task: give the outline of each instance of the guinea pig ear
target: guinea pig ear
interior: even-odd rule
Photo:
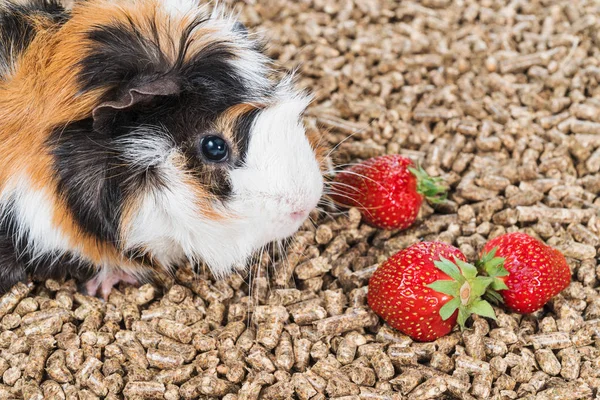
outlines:
[[[181,90],[179,83],[174,79],[169,77],[165,77],[160,79],[128,89],[125,93],[119,96],[114,100],[102,103],[92,110],[93,124],[94,130],[100,130],[112,121],[118,112],[130,109],[137,105],[147,103],[158,96],[170,96],[179,94]]]

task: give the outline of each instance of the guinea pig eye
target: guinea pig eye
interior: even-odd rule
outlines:
[[[203,155],[207,159],[212,162],[221,162],[227,159],[229,152],[229,147],[226,141],[220,137],[216,136],[207,136],[201,139],[200,148]]]

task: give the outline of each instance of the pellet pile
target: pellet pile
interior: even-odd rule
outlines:
[[[248,26],[263,31],[271,39],[270,52],[285,68],[299,67],[302,81],[317,97],[307,116],[308,129],[320,131],[330,146],[336,167],[386,153],[402,153],[421,163],[430,174],[443,177],[452,191],[447,201],[435,207],[424,206],[418,224],[403,232],[378,231],[362,223],[358,209],[342,213],[322,205],[283,254],[273,248],[256,256],[251,275],[241,273],[221,281],[182,268],[164,289],[158,286],[122,287],[112,293],[107,303],[77,293],[74,282],[50,282],[17,286],[0,300],[0,398],[53,399],[190,399],[194,398],[263,399],[558,399],[600,398],[600,309],[598,255],[600,244],[600,58],[600,4],[590,1],[423,0],[419,2],[387,0],[249,0],[235,3]],[[468,331],[456,332],[433,343],[416,343],[382,323],[366,306],[366,283],[377,266],[393,253],[423,239],[452,243],[473,261],[487,239],[520,229],[562,250],[573,269],[573,284],[541,311],[526,317],[496,309],[497,322],[476,318]]]

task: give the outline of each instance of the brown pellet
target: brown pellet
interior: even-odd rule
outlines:
[[[568,347],[559,351],[557,355],[561,362],[561,368],[560,375],[568,380],[573,380],[578,378],[579,376],[581,360],[581,356],[576,348],[572,347]]]
[[[100,397],[105,397],[108,393],[108,388],[105,382],[104,376],[97,370],[94,370],[89,376],[83,384],[89,388],[94,394]]]
[[[41,383],[47,359],[55,344],[55,339],[50,336],[44,336],[36,339],[32,345],[30,350],[27,364],[24,371],[24,376],[31,379],[39,384]]]
[[[407,394],[411,392],[422,382],[424,377],[422,373],[416,370],[411,369],[406,369],[402,374],[389,381],[394,387],[403,394]]]
[[[472,385],[471,392],[474,396],[478,398],[485,399],[489,398],[492,388],[493,376],[490,370],[482,373],[477,374],[474,376]]]
[[[89,357],[84,361],[76,376],[80,382],[86,382],[93,372],[99,369],[102,365],[101,361],[94,357]]]
[[[302,338],[294,340],[294,345],[295,367],[297,371],[304,372],[308,366],[310,358],[310,351],[312,344],[310,340]]]
[[[303,400],[307,400],[317,395],[317,391],[303,374],[299,373],[295,373],[292,377],[292,382],[295,392],[299,399]]]
[[[126,396],[131,398],[152,399],[162,399],[165,392],[165,388],[164,384],[156,382],[128,382],[125,386],[123,393]]]
[[[280,368],[287,371],[291,370],[296,360],[295,360],[293,344],[291,337],[288,332],[282,332],[277,348],[275,350],[275,365]]]
[[[379,380],[386,381],[392,378],[395,374],[394,366],[392,362],[388,356],[380,350],[374,352],[370,357],[370,360],[374,370]]]
[[[456,368],[464,370],[471,374],[479,374],[484,373],[490,371],[489,363],[475,359],[465,355],[463,355],[456,358],[455,361]]]
[[[9,291],[0,298],[0,317],[4,317],[8,313],[12,311],[19,303],[22,300],[32,291],[33,285],[29,284],[18,283],[9,290]]]
[[[562,349],[573,345],[567,332],[553,332],[551,333],[545,333],[533,335],[529,337],[535,349],[543,348],[556,349]]]
[[[71,382],[73,379],[73,377],[66,365],[65,354],[64,350],[58,350],[50,355],[46,363],[46,372],[50,378],[57,382],[61,384]]]
[[[65,400],[66,398],[65,394],[61,386],[55,381],[47,380],[40,385],[40,389],[42,390],[44,399],[48,399]]]
[[[235,386],[228,382],[208,374],[195,377],[182,385],[180,389],[181,398],[188,399],[196,398],[201,395],[210,396],[223,396],[232,392],[235,388]]]
[[[447,391],[447,386],[443,378],[439,377],[435,377],[426,381],[414,389],[408,397],[409,400],[419,400],[436,399],[438,398]]]
[[[157,347],[159,350],[163,350],[176,353],[182,356],[185,362],[190,362],[195,357],[196,353],[196,349],[190,344],[183,344],[177,341],[168,338],[164,338],[158,343]]]
[[[388,347],[387,354],[394,365],[399,366],[417,364],[418,356],[414,348],[412,347],[407,347],[397,344],[393,344]]]
[[[120,393],[123,389],[125,384],[121,375],[121,374],[117,373],[113,373],[108,375],[105,377],[104,382],[109,392],[109,393],[116,394]]]
[[[165,384],[175,384],[179,385],[189,380],[192,376],[194,372],[194,365],[185,365],[181,367],[174,369],[166,369],[158,372],[155,377],[155,381]]]
[[[188,327],[180,323],[173,321],[165,319],[159,319],[156,328],[157,332],[179,342],[186,344],[191,342],[193,337],[193,331]]]
[[[182,365],[184,361],[183,356],[175,352],[155,349],[149,348],[146,355],[149,365],[156,368],[161,369],[173,369],[178,367]]]
[[[281,381],[272,385],[265,387],[261,393],[261,398],[268,400],[283,400],[291,398],[294,392],[294,389],[290,382]]]
[[[378,320],[377,316],[372,312],[364,310],[352,310],[347,313],[342,315],[330,317],[316,322],[315,325],[319,334],[323,336],[327,336],[339,334],[352,330],[364,327],[372,326],[376,324]]]
[[[277,320],[269,320],[262,323],[258,324],[258,328],[256,334],[256,340],[267,348],[272,349],[276,347],[279,341],[279,339],[284,327],[284,322],[281,320],[275,319]]]

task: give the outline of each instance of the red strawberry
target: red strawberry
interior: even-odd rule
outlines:
[[[445,200],[444,188],[438,185],[440,178],[430,178],[422,168],[415,169],[412,161],[408,158],[398,155],[386,155],[367,160],[339,173],[332,184],[333,190],[332,199],[342,205],[359,208],[365,220],[374,226],[384,229],[404,229],[412,225],[417,217],[424,197],[435,203]]]
[[[570,285],[571,273],[563,254],[557,250],[524,233],[516,232],[499,236],[486,243],[483,250],[484,254],[477,265],[490,276],[496,278],[490,287],[487,294],[498,300],[503,300],[508,308],[520,313],[531,313],[543,307],[546,302]]]
[[[403,332],[418,341],[431,341],[447,334],[452,330],[458,320],[461,329],[472,312],[495,319],[495,313],[489,303],[480,299],[494,278],[478,276],[476,267],[467,263],[464,255],[456,248],[445,243],[431,242],[420,242],[401,251],[389,259],[375,271],[368,285],[368,305],[391,326]]]

